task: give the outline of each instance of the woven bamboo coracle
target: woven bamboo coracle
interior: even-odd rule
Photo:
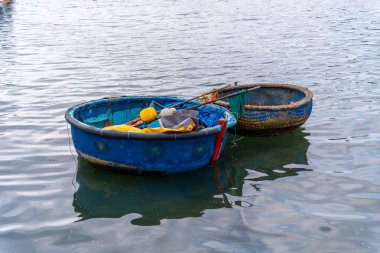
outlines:
[[[277,135],[282,134],[299,127],[304,124],[311,114],[312,106],[312,99],[313,95],[311,91],[307,88],[292,84],[270,83],[257,83],[253,84],[248,84],[236,85],[229,87],[219,94],[220,97],[237,91],[243,89],[247,89],[260,86],[260,88],[246,93],[245,98],[245,107],[246,113],[238,119],[236,128],[239,133],[246,133],[260,136]],[[228,100],[217,101],[216,104],[229,108]]]

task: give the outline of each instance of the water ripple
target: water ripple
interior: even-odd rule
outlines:
[[[10,6],[0,5],[0,216],[0,252],[120,252],[174,252],[378,252],[380,188],[380,125],[379,2],[374,0],[345,2],[327,1],[190,1],[90,1],[86,2],[37,0],[30,2],[16,1]],[[222,160],[215,167],[170,179],[140,179],[122,175],[98,174],[89,168],[77,165],[70,151],[67,128],[63,115],[66,109],[81,102],[105,97],[150,95],[190,97],[236,81],[242,83],[265,82],[281,82],[298,83],[311,89],[314,94],[313,113],[301,130],[284,136],[261,138],[242,137],[233,148],[231,135]],[[211,172],[219,170],[219,179]]]

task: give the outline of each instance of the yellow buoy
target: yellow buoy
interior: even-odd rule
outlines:
[[[144,109],[140,112],[140,117],[143,122],[145,123],[150,122],[156,119],[157,119],[157,115],[156,111],[153,107],[149,107]]]

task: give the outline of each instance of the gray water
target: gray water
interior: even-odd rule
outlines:
[[[14,4],[0,8],[0,252],[82,252],[380,252],[380,2],[375,0],[302,1],[298,0],[251,1],[245,0],[163,1],[99,1],[17,0]],[[78,103],[108,96],[133,95],[154,95],[190,97],[234,81],[241,83],[266,82],[284,82],[301,84],[314,92],[313,112],[306,124],[295,132],[278,137],[258,138],[231,135],[222,159],[218,164],[189,173],[164,177],[142,177],[109,173],[95,170],[81,161],[77,164],[70,150],[64,113],[67,108]]]

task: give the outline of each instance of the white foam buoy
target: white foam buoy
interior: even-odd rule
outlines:
[[[170,116],[174,114],[175,114],[176,110],[175,108],[166,108],[162,109],[160,113],[160,117],[165,117]]]

